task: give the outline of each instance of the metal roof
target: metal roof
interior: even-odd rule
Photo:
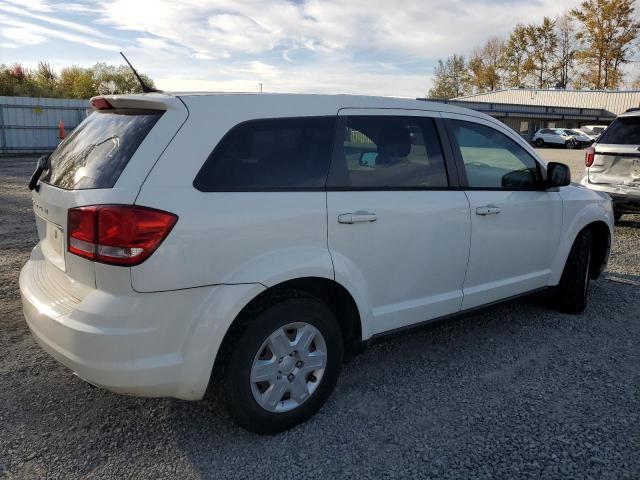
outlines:
[[[537,118],[549,120],[560,120],[597,121],[610,122],[614,120],[617,115],[604,109],[592,108],[559,107],[555,106],[534,105],[503,103],[485,102],[454,99],[452,100],[443,100],[440,102],[449,104],[461,106],[487,114],[493,117],[503,119],[508,117],[525,118]]]
[[[611,112],[616,115],[620,114],[633,107],[640,107],[640,90],[578,90],[510,88],[484,93],[458,97],[453,100],[465,102],[474,102],[545,106],[592,109],[599,109]]]

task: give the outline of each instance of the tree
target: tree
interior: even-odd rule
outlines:
[[[481,92],[497,90],[501,85],[504,55],[505,53],[505,42],[501,38],[493,36],[489,38],[482,47],[475,49],[472,53],[468,63],[471,76],[471,85]]]
[[[557,46],[555,54],[554,75],[558,85],[562,88],[567,88],[573,74],[575,58],[577,50],[577,43],[573,20],[569,14],[564,14],[556,20],[556,28]]]
[[[582,25],[576,36],[583,48],[575,55],[585,72],[585,79],[591,88],[616,88],[621,84],[623,79],[622,66],[630,61],[630,55],[640,32],[640,23],[634,20],[634,0],[586,0],[581,3],[580,8],[572,9],[570,14]]]
[[[99,63],[89,68],[75,66],[63,68],[58,75],[47,62],[39,62],[36,70],[30,70],[17,63],[10,66],[0,64],[0,95],[17,96],[78,98],[86,99],[99,94],[142,93],[141,86],[128,67],[122,65],[116,66]],[[150,87],[154,87],[154,82],[142,73],[141,76]]]
[[[521,24],[517,24],[506,42],[503,62],[506,75],[506,85],[513,87],[518,87],[525,86],[526,77],[531,73],[527,67],[526,61],[528,57],[529,49],[529,41],[526,27]]]
[[[33,79],[35,84],[39,90],[39,96],[51,97],[56,95],[57,81],[57,75],[48,62],[39,62],[37,68],[33,74]]]
[[[466,62],[463,56],[455,54],[443,61],[438,59],[438,63],[434,70],[434,84],[428,93],[428,98],[448,99],[458,97],[469,93],[469,77]]]
[[[529,45],[529,51],[525,68],[535,74],[535,86],[539,88],[544,88],[549,86],[552,79],[552,74],[551,67],[558,40],[555,31],[555,21],[545,16],[541,25],[530,24],[526,28],[526,34]]]

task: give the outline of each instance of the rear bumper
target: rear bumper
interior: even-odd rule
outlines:
[[[589,182],[587,177],[585,176],[580,183],[590,189],[606,193],[610,196],[613,201],[615,208],[624,212],[635,212],[640,213],[640,189],[631,187],[606,185],[607,184],[597,184]]]
[[[251,286],[214,286],[167,292],[123,295],[116,295],[96,289],[90,290],[85,296],[63,310],[55,305],[64,294],[58,287],[55,297],[42,290],[41,260],[32,258],[22,269],[19,280],[25,319],[35,339],[50,355],[90,383],[118,393],[140,396],[167,397],[195,400],[202,398],[207,387],[216,353],[229,325],[235,317]]]

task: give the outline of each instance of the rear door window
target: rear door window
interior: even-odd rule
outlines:
[[[161,116],[163,111],[130,109],[97,110],[84,120],[58,147],[50,156],[50,168],[42,174],[41,181],[57,187],[71,190],[112,188],[134,153]]]
[[[640,117],[619,117],[605,130],[598,141],[599,144],[640,145]]]
[[[333,146],[335,126],[335,117],[303,117],[297,118],[269,119],[250,121],[234,127],[220,142],[206,161],[194,181],[194,187],[201,191],[231,191],[317,189],[324,188]]]
[[[414,116],[409,117],[395,116],[349,116],[340,134],[342,138],[342,146],[335,154],[327,187],[343,189],[419,189],[444,188],[448,186],[447,174],[441,146],[433,119]]]

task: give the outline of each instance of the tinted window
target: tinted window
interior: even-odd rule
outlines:
[[[505,135],[490,127],[470,122],[454,120],[451,122],[456,140],[458,144],[467,175],[469,187],[507,189],[530,188],[537,186],[540,178],[537,163],[533,157],[514,141]]]
[[[436,188],[448,186],[447,177],[441,147],[433,119],[416,117],[374,116],[351,116],[346,118],[346,125],[342,132],[342,148],[336,152],[332,165],[329,183],[329,187],[350,188]]]
[[[262,189],[323,188],[325,183],[332,150],[335,127],[335,117],[309,117],[250,121],[234,127],[221,141],[207,160],[194,181],[194,186],[201,191],[236,191]]]
[[[42,181],[64,189],[89,189],[112,188],[140,144],[160,117],[163,112],[155,111],[127,110],[106,110],[92,112],[58,147],[50,157],[50,167],[41,177]]]
[[[607,128],[601,136],[598,141],[599,144],[617,144],[640,145],[640,117],[631,117],[625,118],[619,117]]]

